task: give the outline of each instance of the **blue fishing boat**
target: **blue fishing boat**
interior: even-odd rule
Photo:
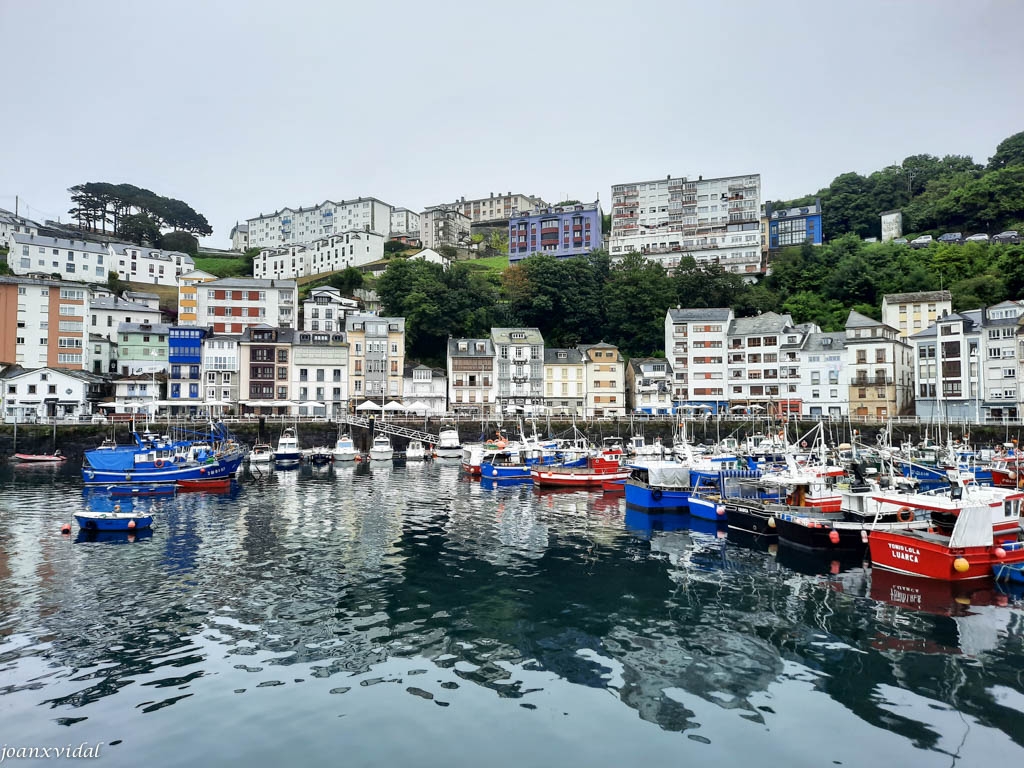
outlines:
[[[81,529],[90,532],[128,532],[150,528],[153,520],[152,516],[140,513],[115,511],[109,512],[98,512],[88,511],[74,514],[76,521]]]
[[[997,581],[1006,582],[1010,582],[1016,584],[1024,584],[1024,563],[1020,562],[1011,563],[997,562],[992,565],[993,576]],[[1002,545],[1002,549],[1007,552],[1024,548],[1024,542],[1015,542]]]
[[[539,448],[515,448],[498,451],[485,456],[481,463],[481,477],[493,480],[529,479],[531,467],[541,465],[553,465],[559,462],[559,458],[554,453],[545,451]]]
[[[703,520],[726,522],[726,509],[721,497],[710,488],[706,491],[695,490],[689,498],[688,502],[690,515]]]
[[[148,432],[132,432],[134,444],[120,445],[107,441],[98,448],[85,452],[82,470],[84,483],[91,485],[173,483],[179,480],[222,478],[232,476],[244,458],[244,451],[222,424],[215,424],[210,433],[193,439],[174,440]]]
[[[625,495],[627,506],[661,512],[684,512],[689,510],[688,501],[692,492],[692,487],[688,468],[676,462],[651,462],[643,466],[632,467],[632,472],[625,482]]]

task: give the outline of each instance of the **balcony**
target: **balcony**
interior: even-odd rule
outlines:
[[[518,376],[514,375],[509,378],[515,384],[523,384],[529,381],[529,376]]]
[[[877,386],[891,386],[895,385],[895,380],[883,377],[879,378],[875,377],[856,377],[850,381],[850,385],[858,387]]]

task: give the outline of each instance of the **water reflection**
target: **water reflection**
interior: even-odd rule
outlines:
[[[243,475],[232,493],[131,500],[154,510],[154,527],[125,546],[80,546],[59,536],[59,523],[77,508],[107,504],[110,497],[80,492],[73,474],[59,473],[40,483],[20,473],[0,476],[0,694],[21,731],[47,738],[47,723],[72,724],[84,718],[110,741],[127,713],[157,713],[171,733],[222,710],[233,691],[260,692],[263,712],[296,706],[288,688],[302,683],[319,706],[341,694],[367,712],[388,712],[399,693],[443,709],[464,700],[474,705],[452,722],[503,722],[514,731],[538,705],[565,712],[568,737],[605,706],[580,697],[585,690],[611,694],[619,704],[603,730],[623,734],[636,722],[740,752],[731,735],[756,740],[800,714],[802,702],[818,701],[833,728],[833,754],[856,756],[870,727],[897,736],[901,749],[956,753],[945,723],[950,713],[973,724],[975,735],[963,748],[977,757],[998,741],[1000,755],[1024,755],[1022,616],[1019,596],[982,586],[967,593],[870,571],[861,561],[837,564],[779,549],[741,547],[713,522],[627,509],[621,496],[466,481],[456,465],[368,463]],[[500,701],[515,704],[517,713],[493,709]],[[259,726],[237,726],[258,741]],[[367,725],[366,749],[379,732]],[[291,723],[315,743],[317,733]]]

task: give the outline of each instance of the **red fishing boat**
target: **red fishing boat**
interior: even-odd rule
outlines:
[[[575,467],[565,466],[536,466],[531,469],[531,478],[534,484],[541,487],[553,487],[602,488],[604,483],[616,480],[624,480],[629,477],[631,469],[620,464],[617,458],[611,459],[599,456],[588,459],[586,466]]]
[[[1024,493],[969,485],[952,476],[954,483],[950,497],[939,497],[920,494],[881,495],[875,498],[880,502],[930,512],[934,518],[955,519],[952,531],[947,533],[942,529],[890,531],[874,530],[869,532],[869,548],[873,566],[915,576],[955,582],[990,577],[994,565],[1024,563],[1024,539],[1020,525],[1020,508]]]
[[[53,454],[31,454],[15,453],[14,458],[21,462],[28,463],[54,463],[66,461],[66,458],[59,449],[56,449]]]
[[[1024,479],[1023,473],[1024,469],[1024,455],[1010,454],[997,456],[992,459],[990,464],[992,476],[992,484],[997,487],[1020,488]]]
[[[201,479],[183,480],[178,480],[177,485],[179,490],[184,492],[189,491],[223,492],[230,491],[232,482],[231,477],[226,478]]]

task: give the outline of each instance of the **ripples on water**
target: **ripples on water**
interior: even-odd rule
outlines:
[[[1024,758],[1024,617],[1019,596],[983,591],[967,596],[868,571],[860,564],[830,564],[738,546],[713,529],[690,530],[686,518],[645,516],[600,493],[538,493],[528,485],[490,487],[463,479],[454,463],[400,467],[356,466],[246,476],[231,495],[183,494],[172,500],[135,500],[155,513],[154,531],[133,541],[81,541],[58,533],[73,511],[103,502],[83,492],[74,468],[0,468],[0,743],[44,746],[104,742],[102,758],[110,764],[341,762],[354,765],[677,765],[686,760],[793,765],[968,765]]]

